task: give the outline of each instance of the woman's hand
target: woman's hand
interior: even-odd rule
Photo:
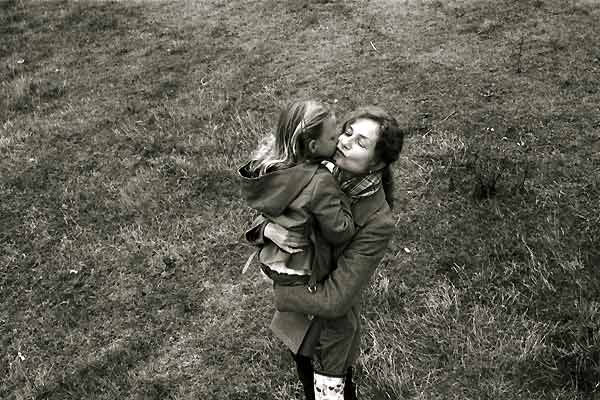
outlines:
[[[264,232],[264,236],[268,238],[276,244],[281,249],[291,254],[297,253],[303,251],[302,247],[305,247],[309,245],[308,240],[300,233],[291,231],[273,222],[269,222],[265,227]]]

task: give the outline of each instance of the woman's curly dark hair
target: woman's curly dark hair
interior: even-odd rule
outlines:
[[[383,170],[382,182],[387,201],[390,207],[393,207],[393,197],[394,185],[393,176],[390,165],[398,159],[402,149],[405,131],[399,127],[397,120],[387,112],[381,108],[376,106],[367,106],[356,110],[349,115],[343,124],[342,131],[345,131],[348,125],[359,119],[370,119],[378,123],[380,127],[379,137],[375,147],[375,155],[379,160],[384,162],[385,166]]]

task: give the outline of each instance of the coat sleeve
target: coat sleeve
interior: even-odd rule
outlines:
[[[350,240],[355,235],[355,228],[349,201],[348,199],[339,188],[337,183],[332,175],[328,172],[317,175],[315,186],[312,193],[310,208],[317,221],[321,232],[325,240],[329,243],[335,246],[342,244]]]
[[[337,261],[337,268],[322,282],[318,284],[315,291],[311,293],[303,286],[275,286],[274,291],[276,308],[280,311],[291,311],[314,315],[327,319],[332,319],[340,317],[346,314],[354,304],[359,293],[365,288],[384,255],[393,233],[394,226],[387,213],[378,213],[359,230]]]
[[[265,244],[264,230],[266,226],[269,221],[265,216],[260,215],[255,218],[250,227],[246,231],[244,236],[249,243],[253,245],[259,246]]]

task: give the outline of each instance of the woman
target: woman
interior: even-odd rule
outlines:
[[[352,367],[358,356],[360,337],[360,296],[381,260],[393,233],[394,223],[390,207],[393,201],[393,183],[390,164],[398,159],[403,144],[403,131],[399,128],[396,120],[379,107],[366,107],[355,112],[344,122],[334,158],[336,167],[333,172],[345,194],[351,198],[351,206],[357,232],[346,246],[336,251],[334,268],[329,276],[313,287],[274,285],[276,311],[271,326],[272,331],[282,339],[294,354],[298,373],[308,399],[345,399],[356,399],[356,393],[352,379]],[[330,345],[319,341],[322,318],[339,325],[339,341],[348,344],[339,354],[340,360],[348,367],[344,377],[332,377],[334,382],[314,371],[311,360],[318,355],[319,347]],[[262,243],[266,237],[283,249],[294,249],[306,243],[304,238],[271,222],[258,220],[246,234],[246,238],[252,243]],[[327,394],[323,392],[325,386],[334,387],[340,380],[343,384],[343,393]]]

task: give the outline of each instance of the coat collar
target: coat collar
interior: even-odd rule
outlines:
[[[360,198],[357,202],[353,204],[352,208],[352,212],[354,219],[355,224],[361,227],[365,225],[370,216],[384,207],[388,205],[385,197],[385,193],[381,187],[378,191],[371,196]]]

